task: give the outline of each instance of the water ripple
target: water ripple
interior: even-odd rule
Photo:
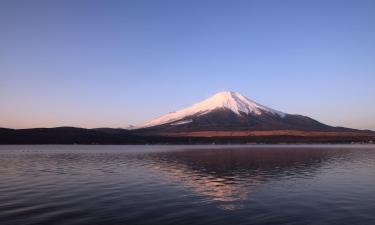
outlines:
[[[0,225],[88,224],[238,224],[375,224],[375,200],[375,146],[342,146],[338,145],[326,146],[213,146],[55,146],[0,146]]]

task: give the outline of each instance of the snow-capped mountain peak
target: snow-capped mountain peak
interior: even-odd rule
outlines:
[[[223,91],[216,94],[210,97],[187,108],[166,114],[165,115],[155,119],[147,122],[141,125],[136,128],[143,128],[155,126],[164,124],[169,123],[176,122],[185,118],[193,116],[198,116],[206,114],[214,110],[222,108],[231,110],[233,112],[238,115],[241,115],[241,113],[249,114],[260,115],[264,113],[268,113],[283,117],[285,116],[285,113],[275,110],[259,104],[245,97],[237,92]]]

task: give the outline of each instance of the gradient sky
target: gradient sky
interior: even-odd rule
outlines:
[[[226,1],[184,0],[159,1],[155,0],[113,1],[78,1],[74,0],[58,1],[36,1],[0,0],[0,127],[18,128],[63,126],[98,127],[125,127],[130,124],[137,124],[165,113],[186,107],[219,91],[228,90],[237,91],[262,104],[285,112],[307,115],[328,124],[365,129],[375,129],[375,1],[355,0],[351,1],[339,0],[284,1],[274,0],[244,1],[230,0]]]

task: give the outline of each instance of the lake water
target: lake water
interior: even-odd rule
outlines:
[[[221,225],[240,224],[325,224],[375,225],[375,145],[312,145],[236,146],[63,146],[46,145],[44,146],[0,146],[0,225],[52,225],[56,224],[67,225],[79,224],[96,225],[176,224],[180,225],[189,224]]]

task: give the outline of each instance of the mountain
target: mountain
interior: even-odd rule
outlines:
[[[294,115],[272,109],[251,100],[236,92],[220,92],[205,100],[197,103],[188,108],[167,114],[136,127],[132,126],[128,129],[112,128],[100,128],[90,129],[70,127],[15,129],[0,128],[0,144],[203,144],[212,143],[223,144],[234,143],[238,144],[251,143],[349,143],[353,142],[362,143],[375,143],[375,132],[371,131],[329,126],[308,117],[300,115]]]
[[[237,92],[224,91],[216,94],[187,108],[166,114],[160,117],[147,122],[135,128],[143,132],[164,134],[168,133],[183,132],[212,131],[270,131],[291,130],[296,131],[353,132],[357,130],[339,127],[334,127],[324,124],[306,116],[289,114],[267,107],[249,99]]]

